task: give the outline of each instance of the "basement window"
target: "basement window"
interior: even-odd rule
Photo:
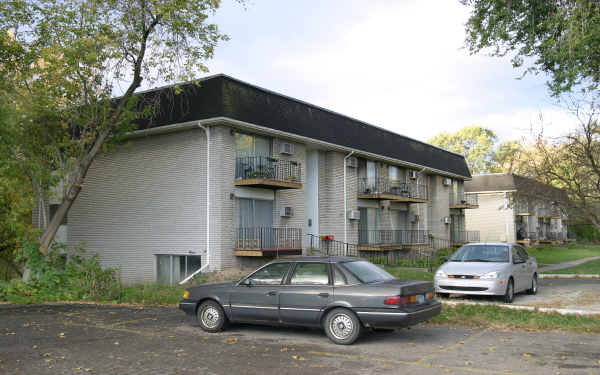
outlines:
[[[197,255],[164,255],[160,254],[156,256],[156,263],[157,267],[156,272],[156,279],[159,284],[174,284],[181,281],[196,271],[201,268],[201,256]]]

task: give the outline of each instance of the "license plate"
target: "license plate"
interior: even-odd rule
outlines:
[[[423,304],[425,301],[425,296],[423,295],[417,295],[417,304]]]

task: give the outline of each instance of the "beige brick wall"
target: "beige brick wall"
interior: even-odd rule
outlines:
[[[435,238],[450,239],[450,232],[451,224],[444,224],[444,217],[450,216],[450,211],[449,207],[450,201],[450,194],[452,187],[443,185],[443,176],[435,175],[431,175],[429,179],[429,191],[430,195],[429,216],[429,229]]]

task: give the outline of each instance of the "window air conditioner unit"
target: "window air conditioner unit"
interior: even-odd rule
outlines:
[[[355,157],[349,157],[346,162],[347,167],[357,168],[358,166],[358,159]]]
[[[453,181],[449,178],[444,178],[443,181],[443,185],[446,186],[450,186],[452,182]]]
[[[412,179],[417,179],[418,177],[418,172],[413,170],[409,171],[409,178]]]
[[[290,206],[282,206],[280,209],[280,216],[283,217],[292,217],[293,215],[293,208]]]
[[[358,210],[350,210],[349,212],[348,210],[347,216],[349,220],[360,220],[360,211]]]
[[[409,218],[411,223],[415,223],[419,221],[419,215],[413,214],[411,214]]]
[[[451,224],[451,220],[452,221],[450,217],[447,216],[443,218],[444,225],[445,224]]]
[[[280,154],[293,155],[294,153],[294,144],[285,142],[280,144]]]

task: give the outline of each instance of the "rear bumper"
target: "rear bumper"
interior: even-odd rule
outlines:
[[[361,321],[365,326],[375,328],[401,328],[411,326],[436,316],[441,312],[442,306],[441,302],[433,301],[417,310],[408,312],[400,311],[395,311],[391,309],[387,309],[356,311]]]
[[[183,311],[188,315],[195,315],[196,311],[197,301],[188,299],[185,299],[179,302],[179,309]]]

